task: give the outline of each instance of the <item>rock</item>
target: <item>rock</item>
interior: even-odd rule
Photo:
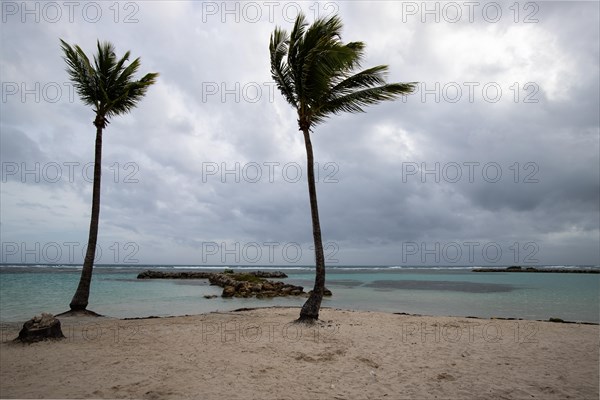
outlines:
[[[281,271],[270,271],[238,272],[227,270],[223,272],[171,272],[147,270],[138,275],[138,279],[208,279],[211,285],[219,286],[223,288],[222,297],[226,298],[237,297],[241,297],[246,298],[255,296],[258,298],[267,298],[271,297],[292,295],[296,296],[304,294],[304,287],[292,285],[279,281],[269,281],[265,278],[284,278],[288,276]]]
[[[249,285],[248,282],[243,281],[239,281],[234,285],[236,289],[236,290],[242,292],[250,290],[248,288]]]
[[[522,267],[520,266],[511,266],[507,268],[506,267],[506,271],[521,271],[522,269]]]
[[[225,298],[229,298],[234,296],[236,292],[236,290],[234,286],[226,286],[223,288],[222,297]]]
[[[256,284],[252,285],[251,290],[253,292],[258,292],[262,291],[262,289],[263,285],[259,283],[260,284]]]
[[[331,290],[330,290],[326,288],[324,288],[324,292],[323,295],[327,297],[333,296],[332,295],[332,294]],[[308,292],[309,295],[312,294],[313,291],[312,290]]]
[[[40,341],[47,339],[60,339],[65,337],[61,329],[60,321],[51,314],[43,313],[39,316],[36,316],[24,323],[23,327],[19,333],[17,340],[28,343]]]
[[[551,317],[550,319],[549,317],[549,322],[562,323],[566,322],[563,319],[559,318]]]
[[[219,297],[216,295],[204,295],[203,297],[207,299],[211,299]]]
[[[281,295],[289,295],[292,290],[292,287],[286,287],[282,288],[280,292],[283,294]]]
[[[257,294],[257,298],[272,298],[278,296],[278,293],[274,291],[264,291],[259,294]]]

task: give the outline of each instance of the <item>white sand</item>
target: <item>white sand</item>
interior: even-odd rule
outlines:
[[[17,330],[4,330],[0,353],[0,398],[111,398],[294,399],[480,399],[599,399],[599,326],[542,322],[408,316],[371,312],[359,312],[324,309],[321,313],[322,323],[312,327],[289,323],[297,317],[298,309],[276,308],[230,313],[214,313],[196,316],[126,321],[106,318],[62,319],[63,331],[68,339],[24,345],[6,341],[17,336]]]

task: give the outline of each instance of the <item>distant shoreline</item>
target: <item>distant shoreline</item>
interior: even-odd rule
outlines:
[[[513,266],[505,268],[478,268],[472,269],[472,272],[512,272],[535,273],[584,273],[599,274],[600,270],[588,269],[570,269],[552,268],[548,268],[540,269],[532,267],[528,267],[524,268],[519,266]]]

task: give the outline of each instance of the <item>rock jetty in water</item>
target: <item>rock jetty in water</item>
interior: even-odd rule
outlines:
[[[277,281],[270,281],[249,273],[217,273],[209,277],[209,281],[212,285],[216,285],[223,288],[222,297],[250,297],[265,298],[283,296],[295,296],[302,295],[304,291],[303,287],[289,284]]]
[[[229,270],[222,272],[170,272],[148,270],[138,274],[138,279],[208,279],[211,285],[223,287],[222,298],[240,297],[247,298],[251,297],[262,298],[268,298],[284,296],[297,296],[305,294],[303,287],[293,285],[278,281],[270,281],[265,278],[287,278],[286,274],[280,271],[256,271],[240,273]]]

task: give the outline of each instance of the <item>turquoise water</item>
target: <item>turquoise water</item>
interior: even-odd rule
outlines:
[[[439,315],[494,317],[511,317],[529,319],[546,319],[553,317],[576,321],[599,322],[600,274],[510,273],[475,273],[466,268],[407,269],[334,267],[328,270],[327,286],[335,294],[330,298],[324,298],[323,307]],[[271,299],[204,299],[204,295],[221,294],[221,288],[209,285],[206,280],[136,280],[137,272],[155,267],[99,266],[95,268],[88,308],[101,314],[120,318],[196,314],[220,310],[224,311],[244,307],[254,307],[278,305],[289,306],[301,306],[305,299],[292,297]],[[60,313],[66,310],[79,280],[80,270],[74,267],[24,266],[0,266],[0,321],[7,322],[23,321],[40,312]],[[311,288],[314,276],[311,268],[288,269],[280,267],[290,276],[284,281],[304,286],[306,291]],[[196,268],[160,266],[164,270],[200,270]],[[248,269],[275,269],[257,266]]]
[[[329,273],[327,286],[335,293],[334,297],[322,305],[343,308],[438,315],[493,317],[511,317],[529,319],[546,319],[554,317],[570,320],[593,322],[599,322],[600,318],[600,276],[596,274],[506,273],[476,273],[468,271],[437,270],[433,271],[378,273]],[[368,285],[375,281],[399,282],[404,281],[437,282],[466,282],[480,284],[487,288],[487,284],[498,285],[489,291],[476,292],[455,290],[428,289],[426,285],[420,285],[421,289],[399,288],[375,288]],[[302,277],[309,283],[312,275],[306,274]],[[346,285],[335,282],[346,279]],[[291,281],[297,275],[290,275]],[[457,285],[448,285],[455,289]]]

